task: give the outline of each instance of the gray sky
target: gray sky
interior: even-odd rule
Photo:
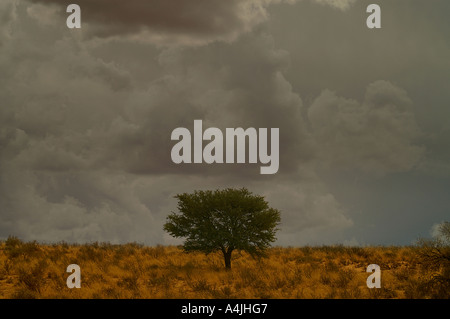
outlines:
[[[176,206],[175,194],[200,189],[246,187],[255,193],[265,195],[270,204],[281,211],[282,222],[276,245],[335,244],[411,244],[420,236],[428,237],[434,225],[449,219],[450,197],[450,45],[449,2],[445,0],[356,1],[352,0],[245,0],[227,1],[198,0],[108,1],[4,0],[0,8],[0,239],[14,234],[25,240],[82,242],[105,241],[116,243],[136,241],[151,245],[179,243],[161,230],[166,217]],[[194,119],[202,119],[204,127],[280,128],[280,169],[276,175],[259,175],[259,164],[173,164],[170,157],[172,130],[180,126],[192,130]],[[372,30],[366,27],[366,6],[373,1],[381,6],[382,29]],[[82,29],[66,28],[66,5],[74,2],[81,6]]]

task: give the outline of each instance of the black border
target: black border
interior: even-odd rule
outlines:
[[[371,315],[389,316],[398,313],[404,315],[413,314],[417,316],[419,311],[425,311],[430,315],[438,313],[442,310],[448,309],[449,304],[448,299],[343,299],[214,299],[36,299],[32,300],[2,299],[0,303],[2,313],[9,311],[15,315],[24,314],[52,316],[60,318],[72,315],[81,317],[95,315],[100,317],[109,316],[128,318],[132,317],[153,318],[275,318],[307,318],[322,317],[326,315],[364,318]],[[225,308],[229,303],[232,307],[238,304],[268,304],[265,313],[224,313]],[[205,314],[181,314],[181,308],[189,304],[199,306],[215,306],[216,310],[212,316]],[[218,311],[219,307],[223,311]]]

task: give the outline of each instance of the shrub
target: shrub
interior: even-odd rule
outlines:
[[[18,237],[14,236],[9,236],[5,242],[6,249],[12,249],[17,247],[21,245],[22,243],[22,242]]]
[[[18,276],[19,282],[25,286],[28,289],[34,292],[39,293],[41,292],[41,289],[45,279],[44,276],[47,265],[46,261],[42,260],[30,268],[19,268],[18,272]]]
[[[38,243],[36,241],[24,243],[21,240],[14,236],[9,236],[5,243],[5,249],[7,253],[9,258],[26,257],[31,257],[36,253],[40,251]]]
[[[432,271],[431,275],[423,278],[422,279],[426,285],[426,290],[432,298],[450,298],[450,222],[443,222],[438,229],[438,236],[435,238],[430,240],[424,239],[420,239],[418,242],[421,248],[419,251],[419,255],[425,267]]]

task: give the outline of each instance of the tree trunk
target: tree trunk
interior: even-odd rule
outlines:
[[[225,268],[227,269],[231,269],[231,259],[232,249],[230,248],[229,247],[227,251],[223,250],[222,251],[224,255],[225,264]]]

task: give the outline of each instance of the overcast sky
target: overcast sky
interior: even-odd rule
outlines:
[[[150,245],[179,243],[162,230],[166,216],[176,209],[176,193],[231,187],[246,187],[251,191],[265,196],[271,206],[280,210],[282,221],[276,244],[288,246],[331,244],[368,245],[409,245],[420,237],[429,237],[434,225],[450,218],[450,25],[448,21],[450,2],[446,0],[357,1],[353,0],[147,0],[73,0],[1,0],[0,8],[0,240],[14,234],[24,240],[82,242],[101,241],[120,243],[135,241]],[[259,175],[260,164],[173,164],[171,158],[171,132],[179,126],[193,130],[194,119],[202,119],[204,127],[280,128],[280,169],[276,175]],[[68,29],[66,8],[72,2],[81,6],[82,29]],[[371,2],[381,5],[381,29],[368,29],[366,8]]]

